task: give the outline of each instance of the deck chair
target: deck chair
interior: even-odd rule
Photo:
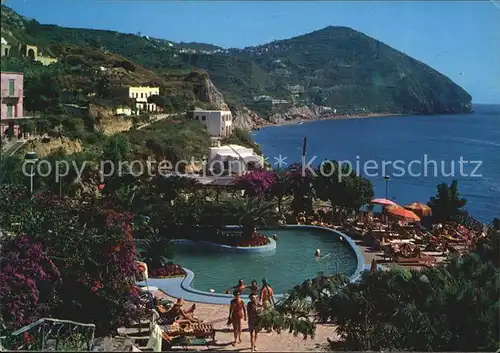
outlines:
[[[210,348],[209,343],[205,338],[201,338],[188,336],[181,336],[183,337],[178,337],[172,341],[172,345],[175,346],[180,346],[187,350],[191,347],[195,346],[196,347],[205,347]]]

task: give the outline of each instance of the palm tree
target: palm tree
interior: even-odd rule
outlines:
[[[273,184],[271,188],[271,194],[272,198],[276,201],[279,215],[281,216],[284,214],[283,205],[287,199],[292,195],[292,189],[290,181],[285,171],[283,170],[277,170],[275,175],[275,179]]]
[[[171,257],[172,252],[170,238],[156,230],[152,230],[152,232],[144,241],[142,245],[141,254],[140,258],[144,262],[152,269],[157,269],[163,266],[168,262],[168,258]]]
[[[301,163],[296,163],[289,166],[285,171],[288,184],[290,186],[290,190],[293,196],[292,205],[293,212],[296,214],[303,212],[306,214],[312,213],[312,202],[315,195],[315,191],[313,185],[314,175],[307,169],[303,170]]]
[[[243,231],[243,237],[246,239],[252,239],[255,229],[260,226],[266,226],[275,216],[273,210],[275,205],[258,197],[238,197],[229,201],[226,205],[225,213],[230,220],[234,221],[234,223],[242,227]]]

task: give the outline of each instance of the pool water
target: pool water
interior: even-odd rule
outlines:
[[[244,283],[249,285],[253,279],[257,280],[260,287],[262,278],[266,278],[276,293],[285,293],[296,285],[321,273],[330,274],[339,272],[349,276],[353,275],[356,269],[357,261],[355,254],[348,243],[329,231],[318,229],[289,229],[262,231],[267,236],[278,235],[276,250],[259,254],[235,252],[213,249],[207,247],[176,244],[172,261],[194,272],[194,279],[190,286],[201,291],[209,291],[213,289],[218,293],[223,293],[235,285],[239,279],[243,279]],[[318,261],[315,257],[315,250],[320,248],[323,260]]]

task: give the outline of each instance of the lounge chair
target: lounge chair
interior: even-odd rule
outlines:
[[[209,342],[204,338],[195,337],[187,336],[182,336],[172,337],[165,333],[163,333],[163,342],[166,349],[170,349],[175,346],[179,346],[184,348],[186,351],[191,346],[206,346],[209,350]]]
[[[402,258],[400,257],[395,259],[395,262],[399,264],[415,264],[419,265],[424,264],[429,264],[437,262],[437,258],[433,256],[421,256],[423,257],[406,258]]]

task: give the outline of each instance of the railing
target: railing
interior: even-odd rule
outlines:
[[[5,336],[0,337],[0,351],[18,351],[22,350],[27,351],[92,351],[95,332],[95,324],[85,324],[67,320],[61,320],[49,318],[42,318],[35,322]]]
[[[23,89],[16,89],[12,90],[8,89],[2,89],[1,92],[1,97],[4,98],[18,98],[23,97]]]

